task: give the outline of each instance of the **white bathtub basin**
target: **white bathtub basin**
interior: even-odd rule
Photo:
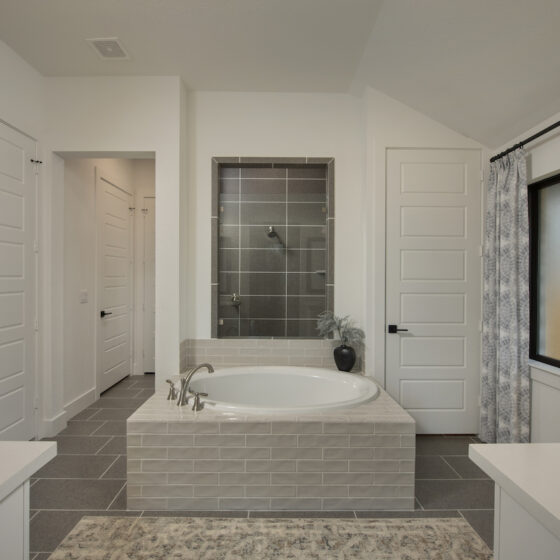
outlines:
[[[208,397],[203,398],[206,407],[220,410],[243,413],[273,414],[278,413],[310,413],[342,408],[354,407],[375,399],[378,394],[378,387],[371,379],[359,375],[318,368],[282,366],[246,366],[230,368],[218,369],[212,374],[202,371],[198,372],[191,382],[190,387],[193,391],[208,393]]]

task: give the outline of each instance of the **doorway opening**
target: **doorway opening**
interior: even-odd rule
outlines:
[[[64,373],[64,406],[69,418],[93,402],[102,392],[129,375],[138,375],[155,370],[155,162],[153,153],[129,155],[108,154],[98,157],[86,153],[72,154],[60,154],[64,161],[64,297],[63,301]]]

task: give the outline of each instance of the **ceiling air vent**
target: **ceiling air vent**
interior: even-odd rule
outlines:
[[[128,59],[130,58],[118,38],[114,37],[109,38],[101,38],[87,39],[87,41],[94,49],[101,58],[106,59]]]

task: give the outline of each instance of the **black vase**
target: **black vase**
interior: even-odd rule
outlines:
[[[334,349],[334,359],[338,369],[341,371],[349,372],[353,367],[356,361],[356,354],[353,348],[344,344],[339,346]]]

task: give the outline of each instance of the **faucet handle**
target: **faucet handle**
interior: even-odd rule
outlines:
[[[189,391],[190,393],[194,395],[194,401],[192,409],[194,411],[200,411],[204,408],[204,404],[205,403],[201,402],[200,397],[207,397],[208,395],[207,393],[201,392],[197,392],[190,390]]]
[[[165,380],[170,386],[168,395],[167,400],[175,400],[177,397],[177,391],[175,387],[175,385],[173,381],[169,379]]]

